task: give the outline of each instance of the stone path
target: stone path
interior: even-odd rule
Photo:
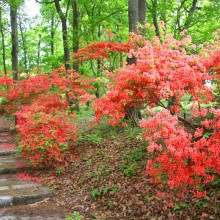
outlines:
[[[41,184],[34,182],[30,181],[26,181],[18,178],[15,174],[23,171],[28,169],[29,165],[22,160],[17,157],[16,154],[17,151],[13,136],[10,132],[0,129],[0,208],[5,207],[32,203],[40,201],[48,197],[51,197],[52,195],[51,191],[46,187]],[[14,218],[7,218],[10,219],[16,219]],[[1,219],[5,219],[2,216]]]

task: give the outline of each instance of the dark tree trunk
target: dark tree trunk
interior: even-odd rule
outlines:
[[[78,24],[78,15],[79,15],[78,11],[77,0],[72,0],[72,4],[73,18],[72,22],[73,34],[73,53],[76,53],[78,51],[79,47],[79,39],[78,30],[79,32],[78,27],[79,29]],[[77,71],[77,73],[79,68],[78,63],[74,62],[73,65],[73,69]]]
[[[138,21],[143,27],[140,29],[142,36],[146,36],[146,28],[144,28],[145,21],[146,17],[146,0],[138,0]]]
[[[153,22],[155,29],[156,36],[161,40],[160,32],[157,17],[158,19],[157,11],[157,7],[158,3],[157,0],[153,0],[152,3],[152,14]]]
[[[6,53],[5,44],[5,40],[3,28],[2,17],[2,9],[0,6],[0,28],[2,43],[2,53],[3,65],[5,77],[7,75],[6,60]]]
[[[138,11],[138,0],[128,0],[128,11],[129,27],[129,32],[135,32],[136,34],[137,30],[137,24],[139,20]]]
[[[29,70],[28,69],[27,55],[26,44],[26,40],[22,25],[21,18],[20,16],[19,18],[19,26],[21,35],[22,43],[22,47],[24,55],[24,61],[25,69],[25,73],[28,73]]]
[[[196,5],[197,7],[198,0],[193,0],[192,5],[188,14],[188,16],[184,25],[183,29],[188,29],[189,28],[192,21],[193,15],[196,10]]]
[[[51,48],[51,54],[53,57],[54,53],[54,31],[55,33],[54,28],[54,22],[55,18],[54,17],[54,13],[52,14],[51,23],[51,46],[50,44]]]
[[[62,12],[60,5],[59,0],[54,0],[54,1],[56,8],[57,12],[59,15],[62,25],[62,36],[63,40],[64,54],[65,69],[67,70],[71,69],[70,66],[69,62],[70,58],[69,53],[68,38],[67,21],[66,15]]]
[[[129,28],[129,32],[132,32],[137,33],[137,24],[139,20],[138,11],[139,7],[138,9],[138,1],[140,0],[128,0],[128,14]],[[136,63],[136,59],[134,56],[130,58],[128,57],[127,56],[127,61],[128,65],[130,65],[134,63]]]
[[[17,16],[17,8],[10,5],[10,14],[11,28],[12,46],[12,62],[13,78],[14,80],[18,80],[18,33]]]

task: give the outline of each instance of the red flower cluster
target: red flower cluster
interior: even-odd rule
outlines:
[[[109,58],[109,54],[115,52],[120,53],[127,52],[134,47],[130,46],[132,45],[127,44],[105,41],[103,42],[95,42],[82,49],[79,49],[77,53],[73,54],[73,58],[79,61],[84,61],[98,59],[107,59]]]

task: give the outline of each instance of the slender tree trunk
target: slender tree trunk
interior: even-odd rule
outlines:
[[[196,9],[196,8],[198,1],[199,0],[193,0],[192,5],[189,12],[185,23],[183,29],[188,29],[189,28],[192,21],[193,15]]]
[[[2,17],[2,9],[0,6],[0,29],[2,41],[2,53],[3,65],[5,77],[7,75],[6,60],[6,53],[5,44],[5,40],[3,28]]]
[[[156,36],[161,40],[160,32],[158,23],[157,18],[158,18],[157,11],[157,7],[158,3],[157,0],[153,0],[152,3],[152,14],[153,22],[155,29]]]
[[[14,80],[18,80],[19,79],[18,74],[18,33],[17,16],[17,8],[10,5],[10,14],[11,28],[12,46],[12,62],[13,78]]]
[[[24,55],[24,61],[25,69],[25,73],[28,73],[29,72],[28,68],[27,55],[26,44],[26,40],[22,25],[21,21],[21,17],[19,17],[19,26],[21,35],[22,43],[22,47]]]
[[[163,21],[165,26],[165,31],[164,29],[166,35],[166,29],[167,25],[166,27],[167,23],[167,0],[163,0],[163,5],[164,3],[163,7],[164,9],[162,13],[161,17]]]
[[[78,30],[79,32],[78,28],[79,30],[78,23],[78,15],[79,15],[78,11],[77,0],[72,0],[72,4],[73,18],[72,22],[73,32],[73,53],[76,53],[78,51],[79,47],[79,39],[78,35],[79,37]],[[77,71],[77,73],[79,68],[78,63],[74,62],[73,65],[73,69]]]
[[[53,57],[54,53],[54,19],[55,21],[54,13],[52,14],[51,23],[51,46],[50,44],[51,48],[51,54]]]
[[[60,5],[59,0],[54,0],[55,5],[57,12],[59,15],[62,25],[62,35],[63,41],[64,55],[65,69],[67,70],[71,69],[70,66],[69,62],[70,58],[69,53],[68,38],[67,21],[66,15],[62,12]]]

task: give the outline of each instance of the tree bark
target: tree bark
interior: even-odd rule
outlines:
[[[138,9],[138,0],[128,0],[128,12],[129,28],[129,32],[135,32],[136,34],[137,30],[137,24],[139,20],[138,11],[139,7]]]
[[[54,53],[54,31],[55,33],[54,28],[54,22],[55,18],[54,17],[54,13],[52,13],[51,24],[51,46],[50,44],[51,48],[51,54],[53,57]]]
[[[6,60],[6,53],[5,44],[5,40],[3,28],[2,17],[2,9],[0,6],[0,29],[2,41],[2,53],[3,65],[5,77],[7,75]]]
[[[138,0],[138,22],[142,25],[142,29],[141,27],[140,30],[142,36],[146,36],[146,28],[144,28],[145,21],[146,17],[146,0]]]
[[[10,5],[10,14],[11,28],[12,46],[12,62],[13,78],[14,80],[18,80],[19,79],[18,74],[18,48],[19,50],[18,43],[18,33],[17,16],[17,7],[14,7]]]
[[[79,37],[78,30],[79,32],[78,22],[78,18],[79,14],[78,9],[77,0],[72,0],[72,4],[73,18],[72,22],[73,34],[73,53],[76,53],[78,51],[79,47]],[[77,71],[77,73],[79,68],[78,63],[74,62],[73,62],[73,69]]]
[[[54,0],[55,5],[57,12],[59,15],[62,25],[62,35],[63,41],[64,55],[65,69],[67,70],[71,69],[70,66],[69,62],[70,58],[69,54],[68,37],[67,20],[66,16],[62,11],[60,5],[59,0]]]
[[[184,28],[182,29],[188,29],[190,26],[191,21],[192,23],[192,19],[194,12],[195,12],[198,1],[199,0],[193,0],[192,5],[189,11],[188,16],[187,15],[186,21],[184,25]]]
[[[155,29],[156,36],[161,40],[160,32],[158,23],[157,18],[158,18],[157,11],[157,7],[158,3],[157,0],[153,0],[152,3],[152,14],[153,22]]]
[[[138,29],[137,24],[138,22],[143,25],[144,25],[145,20],[146,16],[146,0],[128,0],[128,13],[129,27],[129,31],[131,32],[138,33]],[[138,126],[138,122],[141,117],[141,115],[140,111],[137,107],[133,106],[127,106],[125,118],[126,119],[131,121],[131,125],[134,127]],[[130,65],[135,64],[136,62],[136,57],[133,56],[132,58],[127,58],[127,64]],[[146,32],[142,28],[141,33],[144,37],[146,33]]]

